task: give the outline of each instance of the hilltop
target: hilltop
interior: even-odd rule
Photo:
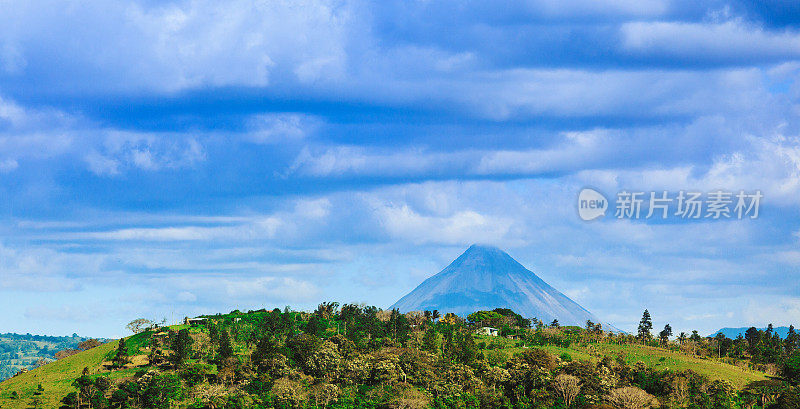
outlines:
[[[22,374],[0,384],[0,407],[8,409],[35,407],[77,407],[78,402],[92,402],[92,407],[191,408],[396,408],[505,407],[561,407],[565,401],[558,382],[575,380],[581,386],[570,399],[579,408],[612,401],[622,392],[655,399],[669,407],[679,400],[702,408],[742,401],[764,382],[779,395],[785,388],[780,381],[768,381],[765,373],[752,368],[745,360],[712,358],[713,345],[705,340],[663,344],[655,340],[642,342],[628,335],[603,332],[596,328],[528,326],[530,322],[508,309],[474,312],[466,320],[452,313],[438,318],[429,312],[402,313],[349,304],[323,303],[313,313],[285,310],[238,312],[201,317],[190,324],[148,329],[121,341],[113,341]],[[486,325],[502,328],[498,337],[482,334]]]

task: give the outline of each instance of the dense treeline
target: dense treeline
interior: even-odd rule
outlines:
[[[758,381],[739,391],[725,381],[709,379],[694,372],[647,368],[642,362],[630,365],[621,357],[604,357],[596,362],[573,360],[566,352],[557,356],[540,347],[549,346],[568,347],[571,343],[604,342],[660,343],[642,332],[637,336],[608,334],[599,324],[587,323],[586,328],[566,327],[523,318],[507,309],[477,312],[464,319],[449,313],[441,317],[437,311],[402,313],[353,304],[322,303],[313,313],[277,310],[209,316],[203,321],[169,329],[151,328],[121,342],[109,361],[114,368],[128,367],[135,354],[148,354],[147,364],[136,372],[123,370],[94,374],[88,369],[73,384],[77,390],[63,398],[64,408],[521,408],[626,408],[670,407],[707,408],[800,407],[800,395],[791,382],[799,380],[790,368],[795,352],[784,358],[786,380]],[[499,329],[503,337],[475,336],[488,327]],[[516,353],[511,355],[501,347],[500,339],[514,344]],[[755,349],[744,352],[755,358]]]

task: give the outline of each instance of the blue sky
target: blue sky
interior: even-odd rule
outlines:
[[[800,6],[793,2],[573,0],[512,2],[502,9],[486,2],[428,1],[51,1],[6,1],[0,11],[0,310],[0,331],[120,337],[127,321],[142,316],[156,319],[288,305],[307,309],[326,299],[388,306],[476,242],[497,245],[591,311],[623,329],[633,329],[645,307],[658,325],[707,333],[722,326],[800,324],[800,103]],[[621,190],[761,190],[764,196],[758,220],[653,221],[604,219],[587,224],[577,217],[576,196],[587,185],[612,195]]]

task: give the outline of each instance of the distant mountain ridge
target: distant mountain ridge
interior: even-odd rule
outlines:
[[[740,333],[743,337],[747,330],[752,327],[747,327],[733,328],[727,327],[719,330],[708,336],[712,337],[715,336],[719,333],[723,334],[727,337],[733,339],[737,338]],[[774,327],[773,330],[776,333],[782,338],[786,338],[790,327],[782,326],[780,327]],[[756,328],[763,331],[767,328],[766,327]]]
[[[443,313],[452,312],[463,316],[479,310],[490,310],[496,308],[509,308],[527,318],[537,318],[548,324],[556,318],[561,325],[571,325],[584,326],[587,320],[599,323],[600,319],[562,293],[551,286],[500,249],[492,246],[472,245],[459,257],[439,273],[427,279],[414,289],[391,306],[403,312],[418,310],[438,310]],[[614,326],[604,325],[607,329],[618,331]]]

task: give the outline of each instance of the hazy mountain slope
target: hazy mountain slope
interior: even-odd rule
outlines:
[[[473,245],[441,272],[429,278],[408,294],[391,306],[403,312],[415,310],[430,310],[437,309],[442,312],[454,312],[462,316],[478,310],[506,307],[526,317],[535,317],[548,323],[557,318],[562,325],[576,325],[583,326],[588,319],[599,323],[598,318],[562,293],[552,287],[500,249],[494,247]]]

